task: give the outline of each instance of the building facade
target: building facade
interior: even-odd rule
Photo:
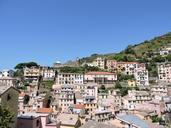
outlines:
[[[117,75],[115,73],[105,72],[89,72],[84,75],[84,79],[85,83],[90,83],[105,84],[113,84],[117,79]]]
[[[170,83],[171,83],[171,64],[169,63],[160,63],[162,64],[158,64],[158,77],[159,81]]]
[[[106,59],[101,57],[97,57],[93,62],[93,65],[101,69],[105,69],[106,67]]]
[[[73,73],[60,73],[58,74],[57,75],[56,80],[56,84],[59,85],[63,85],[67,84],[68,85],[79,84],[83,84],[84,78],[83,74]]]

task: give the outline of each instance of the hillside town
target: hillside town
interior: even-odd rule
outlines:
[[[1,105],[7,107],[10,112],[14,113],[13,120],[10,127],[25,128],[99,128],[103,127],[108,128],[162,128],[171,126],[171,63],[167,62],[157,63],[157,69],[158,77],[153,77],[149,76],[149,72],[146,67],[146,63],[134,62],[121,62],[114,60],[110,60],[103,57],[97,57],[91,62],[85,62],[81,64],[77,63],[62,64],[58,61],[54,63],[52,67],[41,66],[31,62],[27,64],[18,64],[14,70],[2,70],[0,73],[0,101]],[[165,56],[171,54],[171,49],[169,45],[168,47],[159,51],[160,56]],[[87,70],[81,72],[66,70],[68,68],[78,68],[86,66]]]

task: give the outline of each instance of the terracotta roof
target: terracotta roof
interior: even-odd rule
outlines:
[[[37,111],[37,113],[52,113],[52,109],[50,108],[38,108]]]
[[[114,75],[114,73],[108,72],[90,72],[86,73],[86,75]]]
[[[79,109],[84,109],[85,107],[85,106],[80,104],[76,104],[75,103],[74,108]]]

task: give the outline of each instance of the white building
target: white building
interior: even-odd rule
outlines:
[[[2,70],[4,71],[0,72],[0,77],[14,77],[14,71],[12,70]]]
[[[17,83],[17,79],[10,77],[0,77],[0,84],[2,84],[6,86],[11,86],[15,87]]]
[[[106,84],[113,84],[117,79],[117,75],[115,73],[105,72],[89,72],[85,74],[84,77],[84,81],[87,83],[91,83]]]
[[[56,74],[56,72],[53,68],[43,67],[41,72],[42,72],[43,81],[44,80],[53,80],[55,78]]]
[[[167,83],[171,83],[171,64],[169,63],[160,63],[162,64],[158,64],[158,75],[159,81],[166,82]]]
[[[159,83],[161,84],[157,85],[154,85],[150,87],[151,95],[153,95],[154,99],[158,100],[162,100],[163,97],[167,96],[167,94],[168,90],[166,85],[164,84]]]
[[[93,65],[100,68],[101,69],[105,69],[106,67],[106,59],[101,57],[96,58],[93,62]]]
[[[146,87],[150,86],[149,85],[149,79],[148,74],[148,70],[142,70],[140,69],[135,72],[135,77],[137,86]]]
[[[145,91],[139,91],[133,90],[129,90],[128,93],[128,95],[124,97],[123,96],[123,100],[124,108],[125,108],[129,110],[131,110],[135,109],[137,104],[142,103],[144,103],[152,100],[151,94],[149,92]]]
[[[73,73],[59,73],[58,75],[57,73],[56,81],[56,85],[63,85],[67,84],[68,85],[79,84],[83,84],[84,78],[83,74]]]

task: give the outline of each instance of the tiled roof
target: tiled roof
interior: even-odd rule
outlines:
[[[50,108],[38,108],[37,113],[52,113],[52,109]]]
[[[84,109],[86,107],[83,105],[79,104],[75,104],[74,107],[76,109]]]
[[[90,72],[86,73],[86,75],[114,75],[114,73],[108,72]]]
[[[67,114],[63,113],[59,115],[57,121],[61,121],[61,125],[65,125],[74,126],[77,124],[78,120],[78,115],[71,114]]]

